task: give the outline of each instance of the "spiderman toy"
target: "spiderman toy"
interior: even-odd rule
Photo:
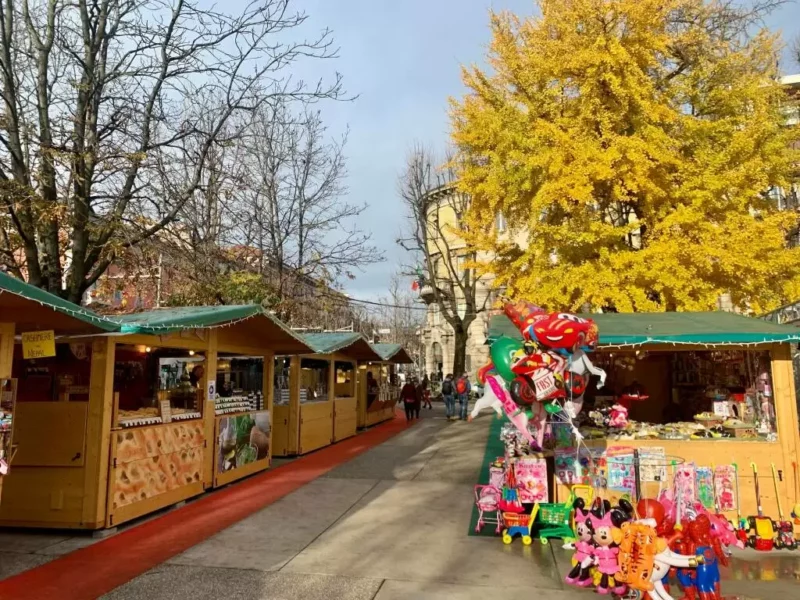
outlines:
[[[711,522],[706,514],[701,514],[686,524],[685,531],[678,543],[680,554],[699,555],[704,556],[704,562],[698,565],[696,569],[682,569],[678,571],[678,578],[683,588],[685,600],[720,600],[720,579],[719,562],[724,566],[728,565],[728,559],[717,536],[713,536]]]

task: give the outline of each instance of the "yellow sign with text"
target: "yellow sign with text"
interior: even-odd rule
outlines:
[[[45,331],[27,332],[22,333],[23,359],[34,359],[39,358],[52,357],[56,355],[54,330]]]

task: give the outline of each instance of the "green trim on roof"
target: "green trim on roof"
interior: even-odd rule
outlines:
[[[647,344],[754,344],[790,342],[800,342],[800,329],[727,312],[666,312],[662,313],[616,313],[586,314],[585,316],[594,320],[599,328],[600,346],[627,346]],[[494,315],[490,321],[488,339],[493,340],[501,336],[521,338],[519,331],[505,315]]]
[[[138,313],[133,313],[116,317],[121,325],[121,332],[128,334],[141,334],[154,335],[170,333],[186,329],[206,328],[223,325],[260,314],[265,315],[288,331],[284,324],[264,311],[260,305],[222,305],[220,306],[199,306],[168,308]]]
[[[361,361],[379,361],[381,357],[368,342],[362,334],[354,332],[322,332],[304,334],[302,337],[309,346],[313,349],[316,354],[328,354],[341,353]]]
[[[103,331],[109,332],[118,330],[119,326],[116,322],[57,296],[0,271],[0,293],[9,293],[47,306],[57,312],[93,326]]]
[[[385,343],[376,343],[370,345],[381,357],[384,361],[391,362],[398,364],[412,364],[413,361],[401,344]]]
[[[350,332],[324,332],[320,333],[312,333],[302,334],[301,336],[316,354],[331,354],[351,346],[359,340],[364,338],[360,333]]]

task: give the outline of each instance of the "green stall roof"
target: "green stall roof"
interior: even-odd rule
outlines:
[[[381,361],[381,356],[372,348],[367,340],[362,334],[353,332],[323,332],[321,333],[309,333],[301,336],[316,354],[328,354],[339,353],[354,359],[364,361]]]
[[[383,343],[375,343],[370,346],[380,355],[383,361],[398,364],[413,364],[413,361],[401,344]]]
[[[307,342],[276,317],[266,311],[259,305],[221,305],[219,306],[200,306],[167,308],[138,313],[133,313],[116,317],[120,324],[120,331],[125,334],[162,335],[188,329],[199,329],[234,325],[240,321],[248,320],[247,330],[257,336],[261,336],[272,341],[273,351],[284,353],[302,353],[311,350]]]
[[[48,329],[52,329],[61,334],[109,332],[118,330],[119,326],[117,322],[59,297],[0,271],[0,320],[8,320],[15,323],[17,332]]]
[[[790,342],[800,342],[800,329],[727,312],[666,312],[662,313],[604,313],[580,315],[594,320],[598,325],[601,346],[630,346],[648,344],[682,344],[739,345]],[[505,315],[494,315],[490,321],[488,339],[493,340],[501,336],[521,338],[519,331]]]

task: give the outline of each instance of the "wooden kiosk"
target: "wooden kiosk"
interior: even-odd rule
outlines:
[[[358,428],[364,428],[395,418],[395,408],[399,398],[400,386],[394,371],[396,364],[413,364],[412,360],[400,344],[377,343],[371,346],[380,357],[380,361],[363,364],[359,367],[358,422]],[[371,375],[376,383],[371,386],[367,383]]]
[[[380,360],[379,356],[360,333],[309,333],[303,336],[304,341],[314,350],[314,354],[277,358],[275,372],[275,408],[274,455],[302,455],[355,435],[357,426],[357,381],[358,365],[363,361]]]
[[[72,336],[58,341],[55,358],[20,366],[19,406],[14,438],[22,458],[8,479],[7,501],[0,505],[0,524],[12,526],[94,529],[112,527],[270,466],[271,404],[271,370],[275,352],[303,352],[309,347],[259,306],[223,306],[168,309],[113,318],[116,330],[101,336]],[[235,356],[262,360],[261,398],[248,405],[226,402],[233,395],[217,396],[218,371],[222,360]]]
[[[582,412],[587,415],[592,408],[631,395],[644,398],[630,403],[629,420],[637,422],[624,430],[597,435],[591,426],[582,428],[586,445],[603,463],[620,450],[634,450],[649,457],[663,481],[641,480],[642,495],[651,497],[671,484],[676,469],[681,463],[710,468],[737,464],[741,515],[756,515],[757,508],[752,462],[757,463],[762,505],[767,516],[779,517],[770,466],[775,465],[781,502],[785,512],[796,503],[797,470],[793,469],[800,448],[797,402],[790,345],[800,341],[800,330],[730,313],[710,312],[700,313],[588,314],[599,326],[600,347],[589,356],[594,365],[606,370],[608,377],[605,388],[596,390],[597,379],[593,377]],[[505,316],[492,317],[489,340],[502,335],[519,338],[519,333]],[[556,494],[560,501],[569,496],[563,477]],[[556,464],[560,453],[577,455],[576,448],[556,448]],[[732,510],[727,516],[736,517]]]
[[[3,415],[0,431],[0,457],[10,468],[8,477],[0,476],[0,505],[5,480],[8,479],[7,492],[8,504],[14,505],[19,491],[36,484],[36,480],[26,479],[26,466],[52,460],[53,447],[80,446],[80,456],[67,464],[71,469],[63,472],[62,483],[79,491],[91,492],[93,487],[79,467],[87,461],[84,456],[90,453],[96,455],[99,450],[97,445],[88,441],[85,428],[82,433],[73,433],[69,427],[74,423],[87,423],[87,403],[58,404],[58,414],[49,419],[41,415],[41,406],[29,403],[17,403],[18,381],[16,375],[23,368],[21,346],[15,343],[16,336],[32,332],[52,332],[54,338],[66,335],[109,332],[116,329],[118,324],[10,276],[0,271],[0,411]],[[39,422],[45,436],[35,445],[19,445],[16,440],[27,435],[26,428],[33,421]],[[12,467],[20,466],[19,473],[12,473]]]

